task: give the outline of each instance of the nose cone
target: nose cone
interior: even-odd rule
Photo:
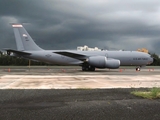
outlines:
[[[153,63],[153,58],[151,56],[149,59],[149,64]]]

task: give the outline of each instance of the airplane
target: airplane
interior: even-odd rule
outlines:
[[[82,67],[82,71],[95,71],[95,68],[100,68],[117,69],[121,66],[136,66],[136,71],[140,71],[141,67],[145,66],[152,63],[153,62],[153,58],[148,54],[143,52],[133,51],[104,51],[106,50],[98,51],[87,51],[67,50],[45,50],[41,48],[36,44],[28,33],[25,29],[22,24],[18,24],[14,23],[12,25],[14,32],[16,42],[17,50],[11,49],[4,49],[6,50],[8,55],[12,56],[21,57],[27,59],[44,62],[46,63],[64,65],[78,65]]]

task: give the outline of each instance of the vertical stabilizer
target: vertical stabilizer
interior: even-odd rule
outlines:
[[[24,25],[18,24],[12,24],[12,25],[14,32],[15,38],[16,40],[17,50],[22,51],[24,51],[37,50],[35,51],[40,50],[44,50],[41,48],[36,44],[28,33],[23,26]]]

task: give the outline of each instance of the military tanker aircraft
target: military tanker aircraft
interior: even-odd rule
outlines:
[[[95,71],[95,68],[103,68],[116,69],[120,67],[121,66],[136,66],[136,70],[139,71],[142,66],[145,66],[152,63],[153,62],[153,58],[148,54],[143,52],[133,51],[108,51],[104,50],[100,51],[87,51],[67,50],[45,50],[41,48],[36,44],[28,33],[25,29],[22,24],[12,24],[12,25],[14,32],[17,48],[17,50],[9,49],[4,49],[6,50],[8,55],[17,56],[15,57],[20,57],[37,61],[39,61],[52,64],[67,65],[77,65],[82,66],[82,71]]]

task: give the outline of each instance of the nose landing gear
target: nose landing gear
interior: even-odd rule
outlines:
[[[140,71],[141,69],[140,65],[139,67],[136,67],[136,71]]]

